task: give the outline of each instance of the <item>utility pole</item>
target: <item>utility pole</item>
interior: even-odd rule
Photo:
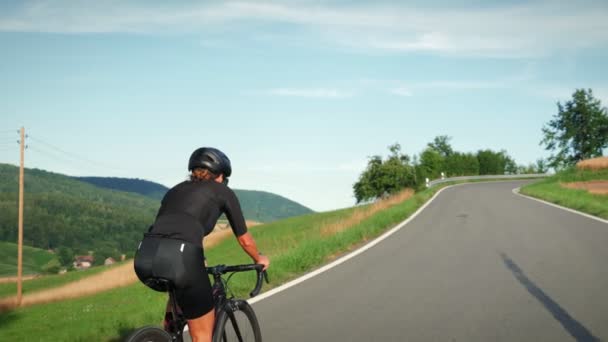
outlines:
[[[24,182],[24,160],[25,138],[25,129],[22,127],[20,131],[20,167],[19,190],[19,200],[18,223],[18,261],[17,302],[17,306],[20,306],[22,302],[22,279],[23,237],[23,204]]]

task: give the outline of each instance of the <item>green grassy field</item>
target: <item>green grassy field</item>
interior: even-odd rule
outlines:
[[[534,197],[587,213],[606,219],[608,219],[608,196],[602,195],[591,194],[585,190],[568,189],[561,186],[560,183],[578,182],[596,180],[608,180],[608,170],[594,171],[582,171],[574,169],[570,169],[559,173],[551,177],[521,188],[521,193],[530,196]]]
[[[45,265],[53,260],[57,259],[55,255],[47,251],[40,249],[27,246],[23,246],[23,274],[26,275],[38,274],[43,273],[43,268]],[[17,244],[6,242],[0,242],[0,277],[17,276],[17,259],[18,253],[17,248]]]
[[[118,263],[111,266],[98,266],[83,270],[76,270],[63,274],[49,275],[34,279],[24,281],[22,290],[24,295],[37,291],[61,286],[93,275],[110,269],[123,263]],[[12,296],[16,294],[17,288],[17,283],[5,283],[0,285],[0,298]]]

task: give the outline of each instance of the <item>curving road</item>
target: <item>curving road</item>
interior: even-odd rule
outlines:
[[[266,341],[589,341],[608,340],[608,225],[594,220],[515,195],[511,191],[525,181],[496,183],[477,183],[453,187],[445,190],[418,216],[406,226],[376,246],[329,271],[254,304]]]

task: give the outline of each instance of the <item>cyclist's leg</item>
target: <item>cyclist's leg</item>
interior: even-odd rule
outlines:
[[[183,262],[182,266],[183,272],[176,272],[181,273],[181,277],[183,286],[178,286],[175,291],[177,303],[181,309],[184,317],[188,323],[190,334],[194,341],[201,341],[210,342],[213,331],[214,321],[214,303],[211,285],[209,277],[204,266],[204,255],[201,247],[186,243],[184,249],[180,253]]]
[[[188,320],[189,332],[192,338],[192,342],[211,342],[212,340],[213,328],[215,320],[215,314],[213,309],[199,318]]]

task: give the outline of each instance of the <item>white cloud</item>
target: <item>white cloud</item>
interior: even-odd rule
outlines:
[[[253,21],[297,25],[299,35],[308,36],[311,44],[326,43],[369,51],[422,52],[463,56],[527,57],[553,53],[557,51],[607,46],[608,40],[608,6],[600,1],[568,2],[535,2],[522,5],[507,5],[479,8],[429,8],[400,5],[320,5],[297,1],[292,3],[255,1],[199,3],[168,6],[151,5],[147,2],[106,1],[102,2],[79,1],[39,1],[25,3],[21,8],[0,15],[0,31],[25,31],[71,33],[108,32],[127,32],[161,34],[169,32],[199,32],[207,34],[222,34],[226,28],[243,35],[263,33],[246,26]]]
[[[278,88],[276,89],[270,89],[267,93],[271,95],[282,96],[295,97],[322,98],[335,99],[352,97],[354,95],[351,93],[335,89],[321,88]]]

